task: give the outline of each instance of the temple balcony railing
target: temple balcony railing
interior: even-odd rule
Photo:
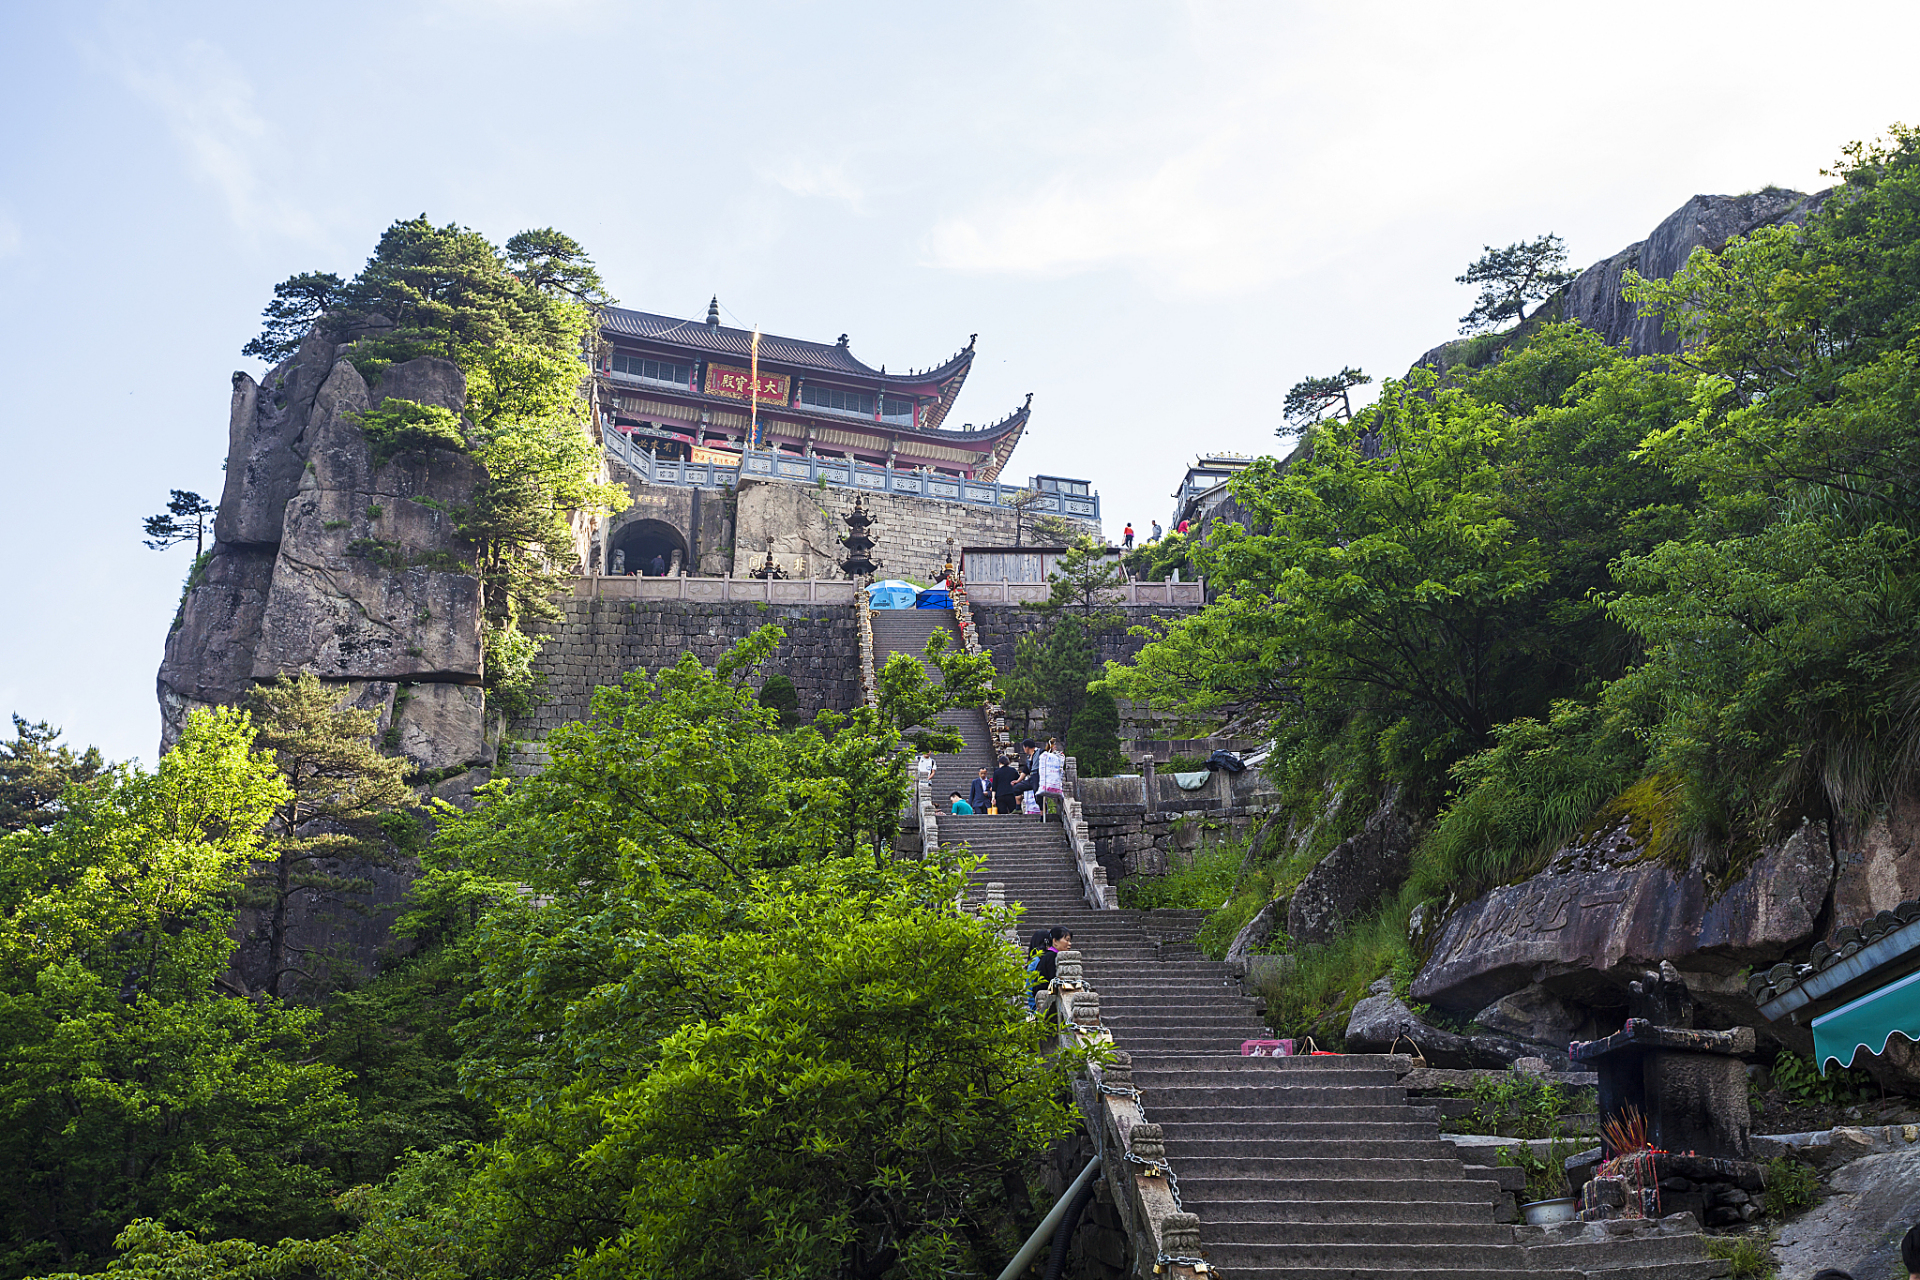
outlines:
[[[1019,486],[947,476],[936,472],[901,470],[841,459],[809,458],[758,450],[746,450],[739,466],[658,460],[638,447],[623,433],[609,429],[604,435],[606,455],[650,483],[712,488],[735,485],[742,479],[776,480],[808,485],[911,496],[1008,509],[1016,508],[1015,499],[1028,491]],[[1029,516],[1054,515],[1070,519],[1098,522],[1100,518],[1099,494],[1075,495],[1042,492],[1026,508]]]

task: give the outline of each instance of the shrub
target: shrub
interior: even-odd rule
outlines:
[[[758,703],[777,712],[783,729],[796,726],[800,721],[797,689],[788,677],[778,674],[767,676],[758,695]]]
[[[1731,1262],[1731,1280],[1772,1280],[1778,1269],[1771,1252],[1772,1238],[1743,1235],[1711,1237],[1704,1241],[1708,1256]]]
[[[1781,1156],[1767,1162],[1763,1206],[1769,1216],[1779,1217],[1794,1210],[1811,1206],[1818,1199],[1819,1181],[1813,1168],[1789,1156]]]

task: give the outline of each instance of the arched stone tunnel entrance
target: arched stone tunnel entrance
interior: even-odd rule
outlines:
[[[663,521],[643,518],[624,526],[613,535],[609,550],[609,571],[654,576],[662,572],[672,572],[676,566],[686,572],[692,572],[687,541],[678,529]],[[654,564],[656,556],[662,564],[658,569]]]

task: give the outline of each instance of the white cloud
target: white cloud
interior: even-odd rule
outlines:
[[[797,155],[784,158],[778,164],[765,167],[760,172],[761,178],[803,199],[822,199],[843,204],[856,213],[866,212],[866,190],[854,176],[846,161],[828,161],[816,156]]]
[[[1767,4],[1756,14],[1714,6],[1678,13],[1654,0],[1555,10],[1509,0],[1436,7],[1378,0],[1337,6],[1192,4],[1151,76],[1131,81],[1127,95],[1096,83],[1079,111],[1012,138],[1000,181],[937,216],[923,238],[923,261],[940,269],[1041,276],[1120,268],[1167,292],[1217,295],[1250,292],[1356,256],[1420,223],[1472,227],[1474,242],[1536,233],[1510,221],[1548,200],[1556,229],[1571,230],[1591,203],[1628,194],[1672,207],[1694,191],[1819,181],[1813,169],[1847,137],[1878,132],[1897,111],[1897,56],[1884,41],[1871,57],[1887,74],[1864,69],[1812,119],[1804,104],[1778,92],[1779,60],[1841,53],[1786,41]],[[1920,12],[1858,0],[1858,17],[1920,33]],[[1777,173],[1781,159],[1811,147],[1804,172]],[[1658,42],[1620,41],[1647,23],[1661,32]],[[1822,32],[1812,43],[1847,41]]]
[[[149,30],[141,40],[138,25],[119,27],[110,58],[126,88],[157,110],[197,176],[217,190],[234,225],[250,235],[275,234],[314,238],[316,222],[266,177],[274,147],[283,141],[256,107],[253,85],[223,49],[203,39],[171,44]]]
[[[18,223],[8,216],[4,211],[0,211],[0,261],[12,257],[22,252],[25,245],[24,235]]]

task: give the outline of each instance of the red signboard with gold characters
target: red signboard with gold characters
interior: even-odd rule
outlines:
[[[787,375],[761,374],[756,384],[749,370],[714,364],[708,364],[705,382],[705,394],[744,400],[748,399],[748,387],[753,384],[754,399],[762,403],[786,404],[789,398],[790,380]]]

